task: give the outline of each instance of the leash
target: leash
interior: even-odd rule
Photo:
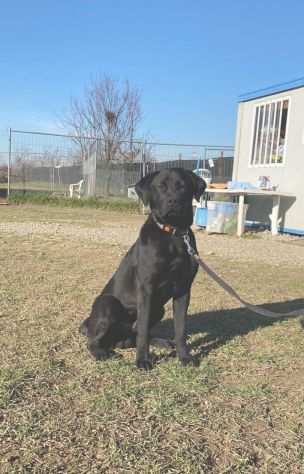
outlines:
[[[236,299],[244,306],[248,309],[260,315],[265,316],[272,318],[293,317],[304,315],[304,309],[295,310],[285,313],[279,313],[268,310],[249,303],[239,296],[237,292],[217,274],[202,260],[198,254],[191,245],[190,238],[188,232],[182,236],[188,253],[208,275],[215,281],[230,295]]]
[[[231,296],[241,303],[244,306],[248,309],[257,314],[275,319],[287,317],[295,317],[304,315],[304,308],[297,310],[292,311],[285,313],[279,313],[268,310],[268,309],[257,306],[250,303],[241,298],[237,292],[215,272],[201,259],[199,255],[192,246],[190,240],[188,229],[187,231],[182,231],[179,236],[183,239],[188,253],[208,275]],[[154,221],[161,230],[172,235],[178,235],[178,229],[168,224],[160,224],[152,212],[152,217]]]

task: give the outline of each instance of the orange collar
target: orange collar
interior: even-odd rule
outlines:
[[[159,222],[158,221],[154,215],[153,213],[152,216],[152,217],[157,226],[164,232],[168,233],[172,235],[176,235],[177,233],[181,236],[188,234],[188,230],[186,231],[178,231],[180,230],[173,226],[172,226],[169,224],[163,224]]]

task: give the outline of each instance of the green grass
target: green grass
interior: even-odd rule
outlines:
[[[119,198],[84,198],[80,199],[57,196],[53,196],[47,193],[33,192],[29,192],[25,193],[21,192],[13,192],[9,198],[9,203],[18,205],[25,204],[32,204],[74,208],[88,207],[103,210],[110,211],[129,212],[136,213],[140,212],[140,204],[127,198],[123,199]]]
[[[22,396],[22,392],[26,384],[30,384],[33,377],[30,370],[19,368],[0,368],[0,409],[5,409],[11,404],[16,403],[20,400]]]
[[[246,239],[256,239],[260,238],[258,234],[258,233],[250,231],[246,231],[248,232],[244,232],[241,236],[241,238]]]

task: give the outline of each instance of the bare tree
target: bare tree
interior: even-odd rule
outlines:
[[[69,110],[62,121],[65,127],[68,128],[69,132],[77,137],[77,141],[81,147],[82,155],[84,159],[92,152],[92,147],[96,146],[93,138],[98,138],[98,156],[107,161],[122,157],[132,161],[139,151],[139,149],[134,142],[134,135],[141,119],[140,95],[137,89],[131,87],[128,81],[122,83],[116,82],[111,78],[106,75],[103,79],[92,82],[85,91],[82,99],[72,98]]]

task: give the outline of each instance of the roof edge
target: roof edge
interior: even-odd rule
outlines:
[[[299,78],[294,80],[276,84],[265,88],[258,89],[248,93],[242,94],[238,98],[238,102],[244,102],[271,95],[299,88],[304,87],[304,77]]]

